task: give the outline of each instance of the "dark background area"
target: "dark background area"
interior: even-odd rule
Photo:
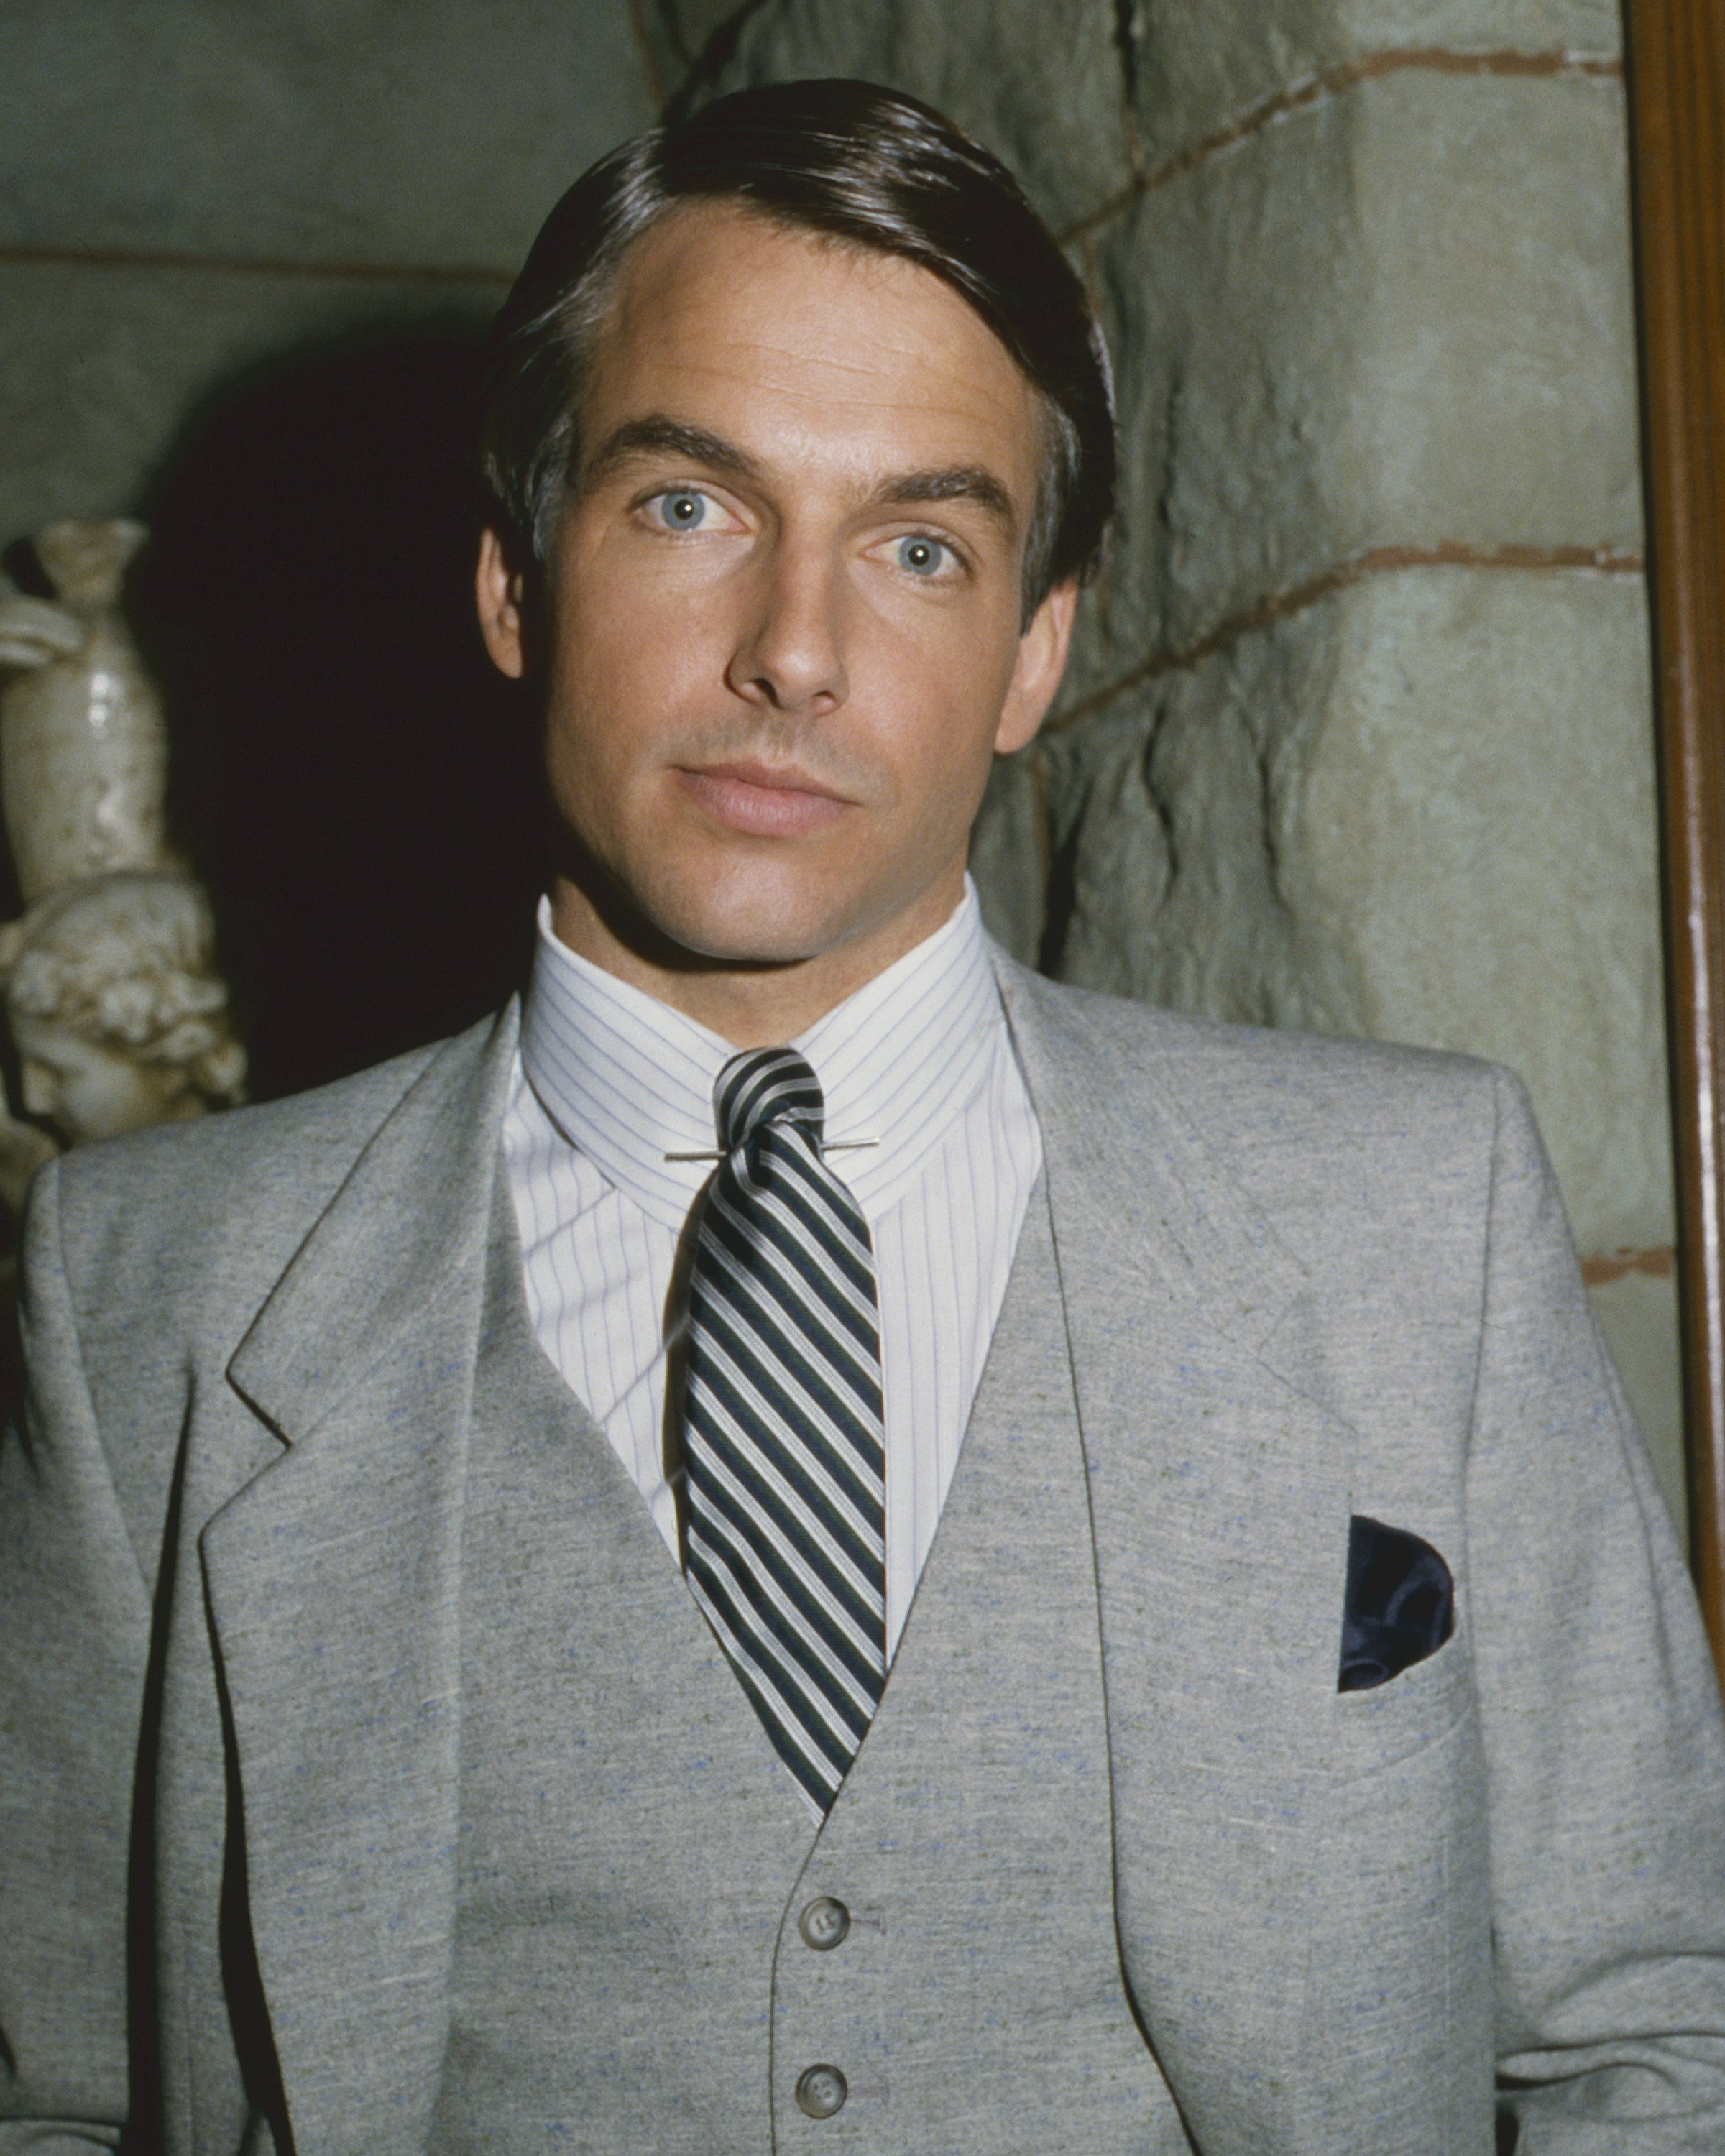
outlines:
[[[460,1027],[501,999],[522,972],[542,855],[531,716],[518,690],[491,669],[475,626],[471,582],[480,501],[471,459],[478,331],[468,322],[362,331],[295,352],[231,386],[191,416],[141,511],[154,534],[129,590],[130,613],[166,695],[173,745],[172,824],[214,899],[227,967],[252,1058],[254,1098],[298,1091]]]

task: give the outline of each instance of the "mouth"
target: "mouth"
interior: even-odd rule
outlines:
[[[829,827],[857,806],[855,802],[793,766],[769,766],[752,762],[735,762],[701,767],[677,767],[675,776],[687,793],[712,820],[743,834],[776,837],[805,836]]]

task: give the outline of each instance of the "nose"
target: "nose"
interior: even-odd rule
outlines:
[[[823,717],[842,705],[849,691],[844,653],[842,575],[831,546],[810,535],[803,540],[783,535],[759,562],[741,634],[725,675],[729,688],[747,701],[784,715],[811,718]]]

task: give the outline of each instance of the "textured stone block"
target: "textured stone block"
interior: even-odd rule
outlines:
[[[128,0],[10,0],[0,91],[0,241],[30,245],[183,251],[234,256],[515,267],[552,201],[597,154],[654,116],[646,75],[625,0],[511,0],[510,6],[475,7],[466,0],[389,0],[362,8],[290,0],[244,7],[214,0],[142,6]]]
[[[1042,767],[1031,751],[997,761],[971,838],[970,870],[977,883],[984,922],[990,934],[1022,963],[1034,967],[1040,961],[1046,911],[1047,864]]]
[[[1615,55],[1621,48],[1621,21],[1617,0],[1209,0],[1199,9],[1182,0],[1140,0],[1133,11],[1136,108],[1147,162],[1152,170],[1266,104],[1339,69],[1368,64],[1378,56],[1439,51],[1461,55]]]
[[[1687,1501],[1676,1276],[1659,1277],[1633,1270],[1590,1291],[1590,1300],[1629,1401],[1645,1440],[1655,1472],[1681,1538],[1687,1536]]]
[[[1158,648],[1189,646],[1224,622],[1372,547],[1639,547],[1640,541],[1635,354],[1629,261],[1621,90],[1615,83],[1575,80],[1532,82],[1406,74],[1373,83],[1301,114],[1145,197],[1096,243],[1096,272],[1119,382],[1124,477],[1116,560],[1086,619],[1068,694],[1076,700]]]
[[[1378,576],[1252,635],[1045,745],[1055,849],[1049,905],[1061,976],[1224,1018],[1299,1024],[1472,1052],[1509,1064],[1529,1083],[1584,1251],[1663,1245],[1671,1239],[1654,775],[1642,588],[1637,578],[1435,570]]]
[[[1046,942],[1056,974],[1082,984],[1238,1023],[1362,1032],[1357,994],[1340,946],[1330,943],[1301,879],[1302,778],[1333,686],[1337,656],[1332,624],[1314,614],[1266,635],[1244,637],[1200,668],[1171,674],[1069,732],[1055,732],[1043,743],[1052,851]]]
[[[1643,590],[1639,579],[1579,573],[1538,578],[1444,572],[1380,579],[1337,608],[1343,639],[1336,683],[1306,772],[1302,824],[1312,901],[1353,963],[1366,1032],[1467,1049],[1511,1064],[1532,1089],[1584,1250],[1665,1245],[1672,1236],[1664,1036],[1656,788]]]
[[[133,510],[195,408],[254,369],[288,363],[293,355],[343,337],[380,339],[443,326],[460,336],[475,336],[499,296],[494,290],[396,285],[149,270],[101,270],[0,264],[0,374],[6,380],[9,423],[0,465],[0,544],[59,516],[98,516]]]
[[[1113,8],[1105,0],[1065,0],[1052,9],[1042,0],[771,0],[744,24],[734,58],[714,85],[719,92],[752,82],[844,74],[880,82],[924,98],[974,135],[1011,167],[1040,211],[1059,228],[1092,214],[1127,186],[1132,170],[1132,147]]]

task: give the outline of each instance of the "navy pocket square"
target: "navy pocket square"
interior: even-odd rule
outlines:
[[[1351,1521],[1338,1691],[1348,1692],[1380,1686],[1434,1653],[1449,1640],[1454,1629],[1454,1586],[1450,1568],[1440,1553],[1420,1537],[1368,1517],[1355,1515]]]

